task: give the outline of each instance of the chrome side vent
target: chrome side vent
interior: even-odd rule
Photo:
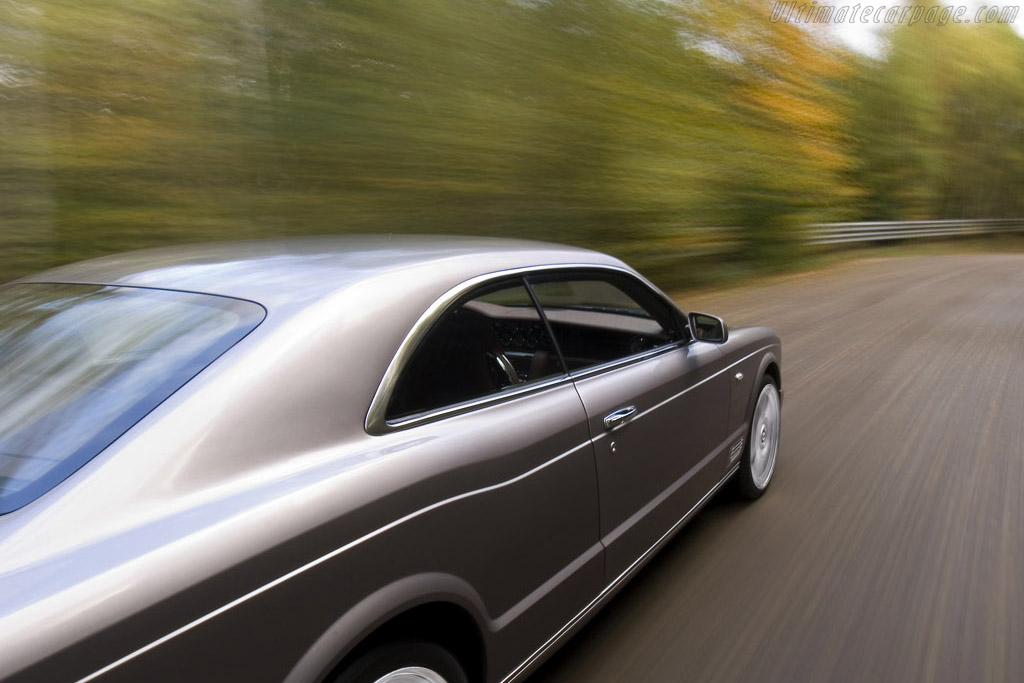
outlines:
[[[732,464],[736,462],[739,458],[742,452],[743,447],[745,442],[744,438],[739,438],[741,439],[730,448],[729,459],[729,463]]]

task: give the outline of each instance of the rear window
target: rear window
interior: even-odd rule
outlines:
[[[37,498],[79,468],[258,325],[265,315],[263,307],[251,302],[209,295],[139,288],[38,284],[0,286],[0,514],[10,512]]]

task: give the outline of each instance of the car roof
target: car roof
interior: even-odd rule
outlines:
[[[583,264],[623,266],[619,260],[599,252],[543,242],[499,238],[390,235],[349,235],[200,244],[141,250],[66,265],[24,278],[18,282],[56,282],[145,287],[199,292],[251,300],[266,305],[294,304],[322,298],[349,286],[388,273],[406,270],[411,277],[395,279],[409,287],[445,290],[469,278],[486,273],[538,265]]]

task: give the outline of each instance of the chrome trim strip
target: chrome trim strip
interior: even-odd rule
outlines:
[[[367,433],[376,435],[407,428],[480,407],[503,401],[506,397],[517,396],[541,387],[542,383],[535,385],[526,385],[516,392],[501,393],[475,400],[426,412],[409,418],[388,422],[385,417],[386,408],[400,372],[437,317],[460,297],[479,285],[502,279],[560,270],[578,270],[605,271],[630,276],[640,281],[678,310],[677,305],[659,289],[640,274],[628,268],[609,264],[563,263],[524,267],[488,273],[467,280],[450,289],[431,304],[412,327],[389,364],[370,404],[364,424]],[[684,342],[675,342],[666,346],[590,368],[572,378],[578,378],[644,359],[678,346]],[[560,382],[568,378],[564,376],[557,378]]]
[[[754,351],[694,384],[682,390],[676,394],[664,400],[641,413],[637,417],[641,417],[675,400],[686,393],[718,376],[727,372],[733,367],[769,349],[773,345],[769,344],[762,347]]]
[[[242,604],[327,561],[410,520],[449,504],[474,496],[515,484],[583,449],[592,447],[591,439],[587,440],[551,459],[544,462],[510,479],[485,487],[462,493],[434,503],[390,522],[291,571],[255,589],[188,623],[80,679],[75,683],[88,683],[126,663]]]
[[[720,375],[728,371],[736,365],[771,348],[774,345],[770,344],[760,348],[703,379],[656,404],[636,414],[633,419],[638,419],[677,399],[683,395]],[[608,436],[611,432],[606,431],[594,436],[592,440],[595,443]]]
[[[385,422],[387,430],[368,432],[372,434],[379,434],[417,426],[425,423],[482,408],[550,388],[571,383],[572,378],[568,375],[563,375],[553,378],[517,387],[511,387],[501,392],[440,408],[398,420]]]
[[[579,371],[569,374],[574,381],[586,378],[649,359],[689,345],[688,341],[677,340],[656,348],[596,365],[586,367]]]
[[[630,578],[677,532],[679,528],[703,507],[706,503],[738,470],[738,465],[729,470],[727,474],[664,534],[616,578],[611,582],[589,603],[567,623],[501,681],[501,683],[515,683],[550,649],[571,633],[572,629],[597,608],[601,606]]]
[[[730,440],[726,439],[701,459],[696,466],[692,467],[676,480],[615,527],[602,536],[601,540],[606,548],[611,547],[617,540],[630,531],[642,520],[674,495],[696,475],[702,472],[712,463],[723,454]]]
[[[504,613],[491,620],[491,628],[495,631],[502,629],[519,617],[571,577],[598,555],[602,555],[602,567],[605,547],[601,540],[597,540],[594,544],[548,579],[538,586]]]

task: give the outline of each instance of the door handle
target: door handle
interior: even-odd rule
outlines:
[[[606,429],[611,430],[616,429],[624,424],[638,412],[636,406],[629,406],[618,409],[604,417],[603,422]]]

